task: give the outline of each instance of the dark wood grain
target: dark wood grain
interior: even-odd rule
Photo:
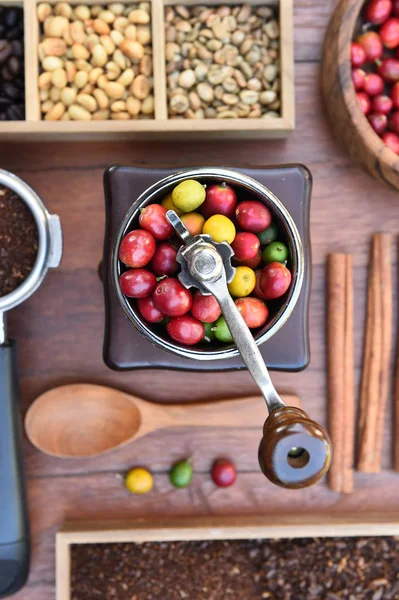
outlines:
[[[51,211],[61,215],[65,237],[65,252],[61,268],[50,273],[38,292],[9,316],[10,332],[18,340],[22,403],[24,412],[37,395],[54,386],[77,381],[104,383],[151,400],[202,400],[238,396],[256,392],[248,373],[230,373],[227,379],[219,374],[174,373],[165,371],[111,372],[101,361],[104,318],[102,288],[96,272],[102,250],[104,222],[102,173],[110,164],[172,164],[178,167],[204,163],[237,166],[243,163],[257,165],[302,162],[310,168],[314,179],[311,217],[314,272],[310,313],[311,363],[307,370],[298,374],[275,373],[274,380],[281,391],[294,391],[301,397],[304,410],[319,423],[326,425],[325,260],[327,252],[342,251],[354,254],[355,328],[355,357],[357,385],[359,381],[362,351],[368,248],[374,230],[399,232],[399,198],[351,163],[332,137],[323,114],[319,92],[319,65],[311,62],[319,59],[322,35],[334,2],[302,0],[295,2],[296,57],[307,62],[296,63],[297,129],[288,141],[223,144],[148,143],[0,145],[0,167],[16,171],[37,189]],[[270,485],[259,471],[257,461],[258,431],[205,429],[166,430],[144,438],[115,452],[93,460],[58,460],[39,453],[25,440],[25,451],[33,541],[33,561],[28,585],[15,600],[54,600],[54,534],[65,519],[90,520],[168,514],[260,514],[319,511],[327,515],[345,510],[355,513],[376,509],[396,511],[399,501],[399,475],[391,471],[391,432],[387,419],[383,458],[384,471],[379,475],[355,474],[355,492],[344,498],[328,490],[324,482],[306,490],[288,491]],[[139,463],[155,470],[155,490],[144,499],[129,495],[116,475]],[[207,474],[214,457],[228,455],[236,461],[239,471],[238,483],[229,490],[215,489]],[[193,484],[186,490],[174,490],[168,482],[167,471],[171,463],[185,456],[192,456],[195,472]]]

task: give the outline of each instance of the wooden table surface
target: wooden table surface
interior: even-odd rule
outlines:
[[[319,62],[323,35],[334,4],[333,0],[295,0],[295,69],[297,129],[287,141],[173,143],[141,142],[74,144],[0,144],[0,167],[16,172],[37,190],[51,211],[60,215],[63,224],[65,247],[62,267],[49,274],[39,291],[9,316],[10,334],[18,340],[23,412],[37,395],[53,386],[80,381],[108,384],[151,400],[184,401],[239,396],[256,392],[248,373],[204,374],[144,371],[119,373],[108,370],[102,361],[103,322],[104,318],[102,287],[96,271],[102,254],[104,219],[102,173],[111,164],[170,164],[179,167],[196,164],[235,166],[302,162],[310,168],[314,178],[311,220],[314,268],[310,319],[312,359],[309,369],[299,374],[275,374],[274,379],[281,391],[293,391],[301,397],[304,406],[314,418],[326,423],[325,258],[330,250],[354,253],[355,277],[356,376],[360,374],[369,240],[375,230],[399,232],[398,193],[388,191],[351,163],[333,138],[325,120],[319,95]],[[257,464],[258,431],[250,430],[167,430],[152,435],[100,459],[63,461],[44,456],[24,440],[33,546],[31,573],[27,587],[14,598],[21,600],[54,599],[55,532],[65,520],[131,518],[144,515],[245,514],[322,511],[326,513],[375,509],[396,510],[399,502],[399,475],[390,471],[390,434],[388,424],[384,458],[385,471],[379,475],[356,475],[356,492],[346,498],[330,492],[324,484],[299,492],[282,491],[268,483],[260,473]],[[117,474],[136,464],[149,465],[155,474],[155,490],[145,497],[134,497],[124,490]],[[215,489],[207,473],[214,457],[230,455],[240,469],[237,484],[228,490]],[[176,491],[169,483],[167,472],[172,461],[191,455],[196,475],[190,488]]]

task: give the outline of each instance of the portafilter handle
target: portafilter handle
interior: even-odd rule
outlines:
[[[311,485],[320,479],[328,470],[331,459],[331,445],[327,432],[319,425],[310,419],[304,411],[294,407],[288,407],[280,397],[273,384],[261,354],[250,331],[230,295],[227,285],[234,277],[235,270],[231,265],[232,249],[226,242],[216,243],[207,235],[199,235],[192,237],[174,211],[168,211],[166,216],[184,243],[178,252],[177,259],[181,266],[181,271],[178,276],[182,284],[187,288],[195,286],[205,295],[211,294],[217,299],[230,332],[247,368],[264,397],[269,413],[263,429],[263,436],[259,449],[259,463],[263,472],[270,481],[285,488],[299,488]]]

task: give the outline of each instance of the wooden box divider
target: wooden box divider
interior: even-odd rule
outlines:
[[[238,138],[277,138],[286,137],[295,127],[293,63],[293,0],[249,0],[250,5],[263,6],[279,6],[281,78],[281,117],[266,119],[193,119],[173,120],[168,117],[165,54],[165,21],[164,14],[165,6],[179,3],[175,0],[149,0],[151,4],[152,44],[153,48],[154,88],[155,113],[153,119],[135,119],[124,121],[111,120],[99,121],[47,121],[41,120],[38,83],[39,66],[38,49],[40,30],[36,8],[40,0],[0,0],[0,5],[9,5],[22,6],[24,10],[25,48],[25,107],[26,117],[24,121],[0,121],[0,138],[9,141],[61,140],[81,139],[85,140],[102,138],[112,139],[131,137],[137,134],[154,137],[171,139],[176,137],[201,138],[223,137]],[[108,4],[107,0],[69,0],[71,4]],[[209,0],[202,3],[209,6],[221,5],[221,0]],[[190,6],[202,4],[200,0],[186,0],[183,4]],[[226,0],[229,5],[241,4],[245,0]],[[47,0],[52,4],[56,4],[58,0]],[[120,0],[128,5],[132,0]]]

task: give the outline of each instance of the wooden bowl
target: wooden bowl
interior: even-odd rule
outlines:
[[[357,20],[365,0],[341,0],[332,17],[327,30],[324,44],[321,69],[321,79],[322,91],[327,114],[332,130],[343,146],[349,153],[352,159],[368,170],[372,176],[392,188],[399,189],[399,156],[386,146],[382,140],[374,131],[358,105],[351,74],[350,45],[353,38]]]

